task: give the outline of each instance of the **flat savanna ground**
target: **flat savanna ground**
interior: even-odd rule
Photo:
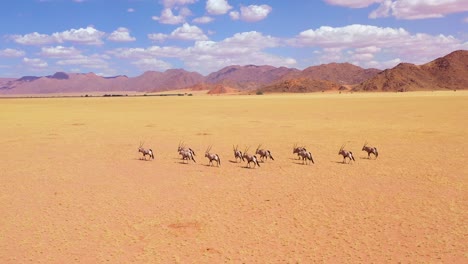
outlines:
[[[426,92],[395,94],[322,94],[300,95],[155,97],[24,99],[0,99],[0,213],[0,263],[94,263],[98,262],[123,263],[264,263],[423,262],[468,263],[467,183],[468,92]],[[235,163],[232,150],[234,144],[253,153],[259,143],[271,150],[275,160],[262,163],[260,168],[248,169],[245,163]],[[304,165],[291,153],[294,143],[306,146],[314,155],[315,165]],[[181,141],[195,150],[197,163],[182,164],[176,149]],[[355,164],[342,164],[338,151],[343,142],[356,156]],[[156,153],[154,161],[142,161],[137,150],[140,140]],[[209,145],[221,158],[221,167],[209,167],[204,152]],[[379,149],[379,158],[369,160],[361,148],[365,140]]]

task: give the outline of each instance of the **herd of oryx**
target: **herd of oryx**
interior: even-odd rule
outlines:
[[[246,167],[251,168],[251,163],[253,163],[254,169],[256,166],[260,167],[259,159],[263,162],[269,159],[274,160],[270,150],[261,148],[263,145],[259,145],[256,150],[254,155],[248,154],[249,147],[246,147],[243,152],[238,149],[238,146],[233,146],[235,162],[247,161]],[[305,146],[297,146],[296,143],[293,147],[293,154],[297,154],[298,158],[301,159],[303,164],[315,164],[312,153],[305,148]],[[178,154],[181,156],[182,162],[187,163],[191,161],[196,162],[195,157],[196,155],[194,150],[183,143],[179,143],[177,150]],[[205,156],[209,161],[208,165],[213,166],[215,161],[217,166],[221,166],[221,160],[218,154],[210,153],[212,146],[209,146],[205,152]],[[348,164],[355,161],[353,153],[345,149],[345,143],[340,148],[338,154],[344,157],[342,163],[346,163],[346,159],[348,159]],[[376,147],[369,146],[366,141],[361,150],[367,152],[369,160],[371,158],[371,154],[373,154],[375,159],[379,156],[378,152]],[[148,155],[150,159],[154,159],[154,153],[152,149],[143,148],[143,143],[140,143],[138,150],[144,156],[140,159],[146,160],[146,156]],[[256,155],[260,155],[258,159]]]

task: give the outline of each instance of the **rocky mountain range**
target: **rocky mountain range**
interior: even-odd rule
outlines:
[[[125,91],[132,92],[155,92],[184,89],[195,90],[209,90],[209,94],[229,93],[248,90],[262,92],[313,92],[331,90],[376,91],[396,91],[460,89],[468,89],[468,50],[459,50],[422,65],[417,65],[406,63],[401,63],[393,68],[384,70],[372,69],[364,69],[358,66],[347,63],[332,63],[309,67],[303,70],[283,67],[248,65],[244,66],[232,65],[204,76],[196,72],[191,72],[181,69],[172,69],[162,72],[148,71],[137,77],[118,76],[110,77],[104,77],[91,73],[68,73],[60,72],[47,76],[25,76],[17,79],[13,78],[0,78],[0,94],[37,94],[66,93],[119,92]]]
[[[429,90],[445,90],[468,89],[468,50],[459,50],[425,64],[421,65],[416,65],[408,63],[401,63],[391,69],[384,70],[375,76],[364,81],[353,88],[356,91],[406,91]]]

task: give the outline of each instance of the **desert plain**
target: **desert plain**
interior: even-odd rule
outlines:
[[[267,95],[89,98],[32,98],[0,99],[0,263],[8,263],[325,263],[468,263],[468,172],[467,168],[468,92],[443,92]],[[233,145],[253,153],[259,144],[270,150],[275,159],[260,163],[261,167],[248,169],[245,163],[235,163]],[[312,153],[316,164],[304,165],[291,151],[294,144],[305,145]],[[196,163],[183,164],[176,150],[180,141],[194,149]],[[344,165],[338,151],[342,143],[354,153],[356,162]],[[221,166],[210,167],[204,153],[209,145],[221,158]],[[137,149],[141,141],[155,152],[155,160],[143,161]],[[361,149],[365,140],[379,149],[379,158],[370,160]]]

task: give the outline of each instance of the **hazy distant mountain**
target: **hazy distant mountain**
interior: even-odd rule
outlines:
[[[0,86],[0,93],[15,94],[36,94],[59,93],[111,92],[124,91],[141,91],[145,92],[154,91],[160,91],[184,88],[202,82],[204,77],[201,74],[174,69],[163,72],[146,72],[139,76],[132,78],[126,76],[104,77],[99,76],[93,73],[83,74],[58,72],[53,75],[43,77],[31,76],[27,76],[7,82]]]
[[[181,89],[189,87],[199,83],[203,82],[204,78],[201,74],[194,72],[190,72],[180,69],[172,69],[164,72],[149,71],[139,76],[130,79],[128,83],[128,88],[131,88],[131,90],[157,92],[161,91]]]
[[[191,72],[181,69],[173,69],[162,72],[148,71],[139,76],[130,78],[126,76],[102,77],[92,73],[83,74],[58,72],[48,76],[25,76],[17,79],[7,78],[0,78],[0,94],[33,94],[66,93],[116,92],[123,91],[156,92],[170,90],[186,89],[197,90],[208,90],[213,94],[234,92],[238,90],[259,90],[263,92],[310,92],[343,89],[351,85],[355,91],[395,91],[445,89],[468,89],[468,51],[462,50],[453,52],[426,64],[419,66],[407,63],[402,63],[393,68],[382,71],[375,69],[366,69],[347,63],[332,63],[309,67],[303,70],[265,65],[261,66],[251,65],[242,66],[236,65],[226,67],[205,77],[197,72]]]
[[[287,79],[304,78],[318,80],[326,80],[340,84],[357,84],[362,82],[377,75],[382,70],[374,69],[364,69],[358,66],[348,63],[330,63],[316,66],[312,66],[307,68],[301,71],[290,73],[282,78]]]
[[[9,85],[9,83],[10,83],[16,80],[15,78],[0,78],[0,89],[5,86],[5,87]]]
[[[252,65],[241,66],[237,65],[233,65],[224,68],[216,72],[211,73],[205,78],[205,82],[211,84],[223,84],[230,87],[240,89],[255,89],[278,80],[290,73],[295,72],[300,72],[298,69],[282,67],[277,68],[269,65],[260,66]]]
[[[105,78],[92,73],[83,74],[77,73],[68,73],[58,72],[53,75],[44,77],[30,76],[25,76],[10,82],[0,87],[1,92],[13,94],[35,94],[58,93],[92,92],[99,91],[105,92],[112,91],[123,91],[126,87],[126,81],[129,79],[125,76],[118,76],[109,78]]]
[[[468,89],[468,51],[464,50],[459,50],[420,66],[408,63],[401,63],[393,68],[381,72],[374,77],[359,84],[352,90],[361,91],[413,91],[417,90]]]

